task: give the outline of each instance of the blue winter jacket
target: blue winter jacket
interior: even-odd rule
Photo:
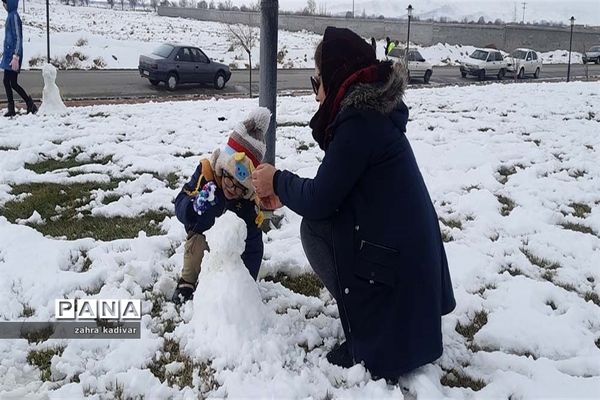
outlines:
[[[10,63],[15,54],[19,56],[19,70],[22,63],[23,53],[23,46],[22,23],[17,10],[18,8],[18,0],[7,0],[7,9],[8,13],[5,25],[4,49],[1,63],[0,64],[0,68],[4,70],[12,70]]]
[[[332,124],[334,134],[314,179],[302,178],[288,171],[277,171],[274,178],[275,191],[285,205],[309,220],[332,220],[333,254],[341,297],[338,301],[339,314],[348,344],[355,362],[364,362],[366,367],[377,377],[393,378],[437,359],[443,352],[441,316],[454,310],[455,301],[445,252],[436,213],[405,132],[408,119],[408,109],[402,101],[405,80],[403,71],[397,68],[388,82],[377,84],[356,84],[342,101],[341,109]]]
[[[189,182],[185,184],[182,190],[175,199],[175,209],[178,220],[183,223],[187,232],[203,233],[214,225],[216,219],[227,210],[233,211],[239,217],[245,221],[247,228],[247,234],[245,250],[241,257],[252,278],[257,279],[263,255],[263,248],[262,232],[257,224],[256,219],[258,210],[255,203],[247,199],[227,200],[222,189],[218,187],[215,194],[216,198],[215,204],[210,206],[200,215],[193,209],[192,198],[189,193],[194,191],[196,187],[201,188],[208,182],[203,175],[201,162],[196,169]]]

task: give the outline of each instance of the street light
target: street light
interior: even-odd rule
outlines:
[[[412,15],[413,8],[412,5],[409,4],[407,8],[408,16],[408,29],[407,36],[406,55],[406,61],[408,62],[409,45],[410,39],[410,26]]]
[[[571,81],[570,80],[571,59],[572,41],[573,34],[573,30],[575,19],[573,16],[570,19],[570,27],[571,25],[570,32],[570,37],[569,54],[568,67],[567,78],[567,82]]]

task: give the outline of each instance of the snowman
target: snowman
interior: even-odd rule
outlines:
[[[57,74],[57,70],[53,65],[46,63],[42,69],[42,73],[44,81],[44,87],[42,97],[42,104],[39,109],[39,114],[59,114],[64,113],[68,110],[61,98],[60,91],[55,82]]]

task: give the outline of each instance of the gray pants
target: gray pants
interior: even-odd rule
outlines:
[[[314,271],[334,298],[338,301],[340,291],[334,260],[332,232],[332,223],[328,220],[310,220],[303,218],[300,229],[301,239],[304,251],[311,266]]]

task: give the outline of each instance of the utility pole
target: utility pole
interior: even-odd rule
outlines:
[[[277,87],[277,61],[278,39],[278,0],[261,0],[260,54],[260,68],[259,105],[268,108],[272,114],[270,124],[267,132],[265,136],[266,146],[266,153],[263,162],[275,165],[276,129],[276,109]]]
[[[525,16],[526,4],[528,3],[524,2],[522,3],[523,5],[523,17],[522,22],[524,25],[525,21]]]
[[[46,0],[46,12],[47,32],[47,61],[49,65],[50,63],[50,38],[49,19],[49,0]]]
[[[514,11],[513,22],[516,23],[517,21],[517,4],[515,1],[514,6]]]
[[[355,16],[355,1],[353,0],[352,3],[352,17],[354,20]]]

